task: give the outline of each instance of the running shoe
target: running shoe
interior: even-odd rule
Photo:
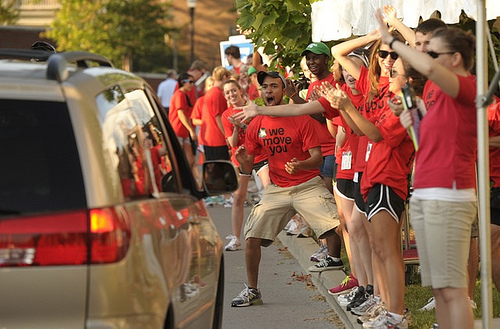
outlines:
[[[388,312],[386,312],[381,314],[377,317],[371,321],[365,322],[363,324],[363,328],[382,329],[389,329],[387,328],[396,329],[408,329],[408,323],[405,316],[403,314],[402,320],[397,320]]]
[[[321,244],[318,250],[310,256],[310,260],[315,262],[319,262],[324,259],[328,256],[328,250],[326,245],[325,244]]]
[[[344,266],[342,260],[336,261],[330,256],[327,256],[327,257],[318,263],[309,267],[307,271],[314,272],[322,272],[328,270],[340,270],[344,268]]]
[[[350,275],[349,274],[341,283],[341,284],[328,290],[328,293],[332,295],[338,295],[343,293],[348,292],[354,288],[358,287],[359,285],[358,281],[354,276]]]
[[[260,291],[257,289],[249,288],[245,283],[245,288],[241,291],[239,295],[232,300],[231,305],[233,307],[245,307],[253,305],[259,305],[263,304],[262,297]]]
[[[225,250],[228,251],[236,251],[241,249],[241,243],[239,239],[235,236],[234,235],[230,235],[225,238],[231,241],[225,246]]]

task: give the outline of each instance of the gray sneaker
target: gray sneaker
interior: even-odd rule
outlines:
[[[351,313],[354,315],[360,316],[370,311],[374,307],[381,302],[381,301],[380,297],[370,295],[370,296],[365,302],[358,306],[351,309]]]
[[[245,283],[245,289],[242,290],[239,295],[232,300],[231,305],[233,307],[246,307],[252,305],[260,305],[263,303],[261,294],[259,290],[257,289],[249,288]]]
[[[309,267],[307,271],[314,272],[322,272],[328,270],[342,270],[344,267],[343,263],[340,259],[340,261],[335,261],[331,256],[327,256],[327,257],[318,263]]]

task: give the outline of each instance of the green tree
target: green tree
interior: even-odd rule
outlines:
[[[311,8],[309,0],[235,0],[236,8],[241,16],[236,20],[243,33],[253,40],[254,44],[258,47],[263,47],[266,54],[274,56],[273,65],[277,65],[277,59],[280,59],[280,66],[292,66],[300,62],[301,53],[311,41],[311,35],[312,31],[311,22]]]
[[[19,12],[15,4],[17,2],[14,0],[0,0],[0,25],[7,25],[15,23],[18,20],[19,16]]]
[[[61,8],[46,35],[57,42],[58,50],[75,50],[90,51],[108,57],[116,65],[128,70],[132,70],[132,59],[148,55],[152,52],[168,54],[169,50],[165,42],[165,35],[176,30],[167,23],[171,20],[168,14],[172,4],[156,0],[61,0]]]

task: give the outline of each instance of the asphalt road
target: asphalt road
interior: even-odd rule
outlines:
[[[233,298],[237,296],[244,287],[243,283],[247,283],[246,276],[244,248],[239,251],[225,251],[225,285],[223,329],[239,328],[271,329],[319,328],[344,328],[343,324],[327,302],[313,284],[307,272],[300,266],[298,262],[278,240],[272,246],[262,249],[262,255],[259,278],[259,287],[263,296],[264,305],[239,308],[231,307],[230,303]],[[231,209],[216,205],[208,209],[224,243],[229,242],[224,238],[231,233],[230,213]],[[245,219],[252,207],[248,205],[245,209]]]

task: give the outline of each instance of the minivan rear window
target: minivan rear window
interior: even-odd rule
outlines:
[[[86,207],[84,186],[76,143],[66,103],[42,101],[8,100],[0,100],[0,217],[6,217],[14,215],[52,211],[59,211]]]

